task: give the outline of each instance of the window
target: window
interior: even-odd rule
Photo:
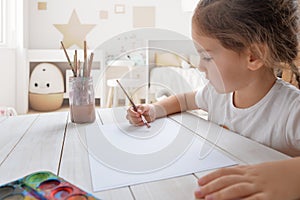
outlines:
[[[16,37],[16,11],[17,7],[15,6],[20,6],[20,8],[19,9],[23,7],[22,1],[18,1],[17,5],[16,2],[17,0],[0,0],[0,48],[11,48],[15,47]]]
[[[6,29],[6,25],[5,21],[6,19],[5,17],[6,15],[5,10],[6,12],[5,5],[5,0],[0,0],[0,45],[6,44],[5,43],[5,37]]]

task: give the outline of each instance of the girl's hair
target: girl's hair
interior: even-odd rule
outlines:
[[[266,67],[279,68],[287,64],[296,75],[298,83],[300,85],[299,72],[295,62],[298,52],[298,39],[299,23],[298,0],[211,0],[200,0],[195,10],[192,20],[193,25],[197,27],[195,31],[218,40],[224,47],[239,53],[249,48],[256,56],[264,60]]]

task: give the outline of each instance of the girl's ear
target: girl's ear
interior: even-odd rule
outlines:
[[[262,59],[252,54],[250,55],[249,56],[248,65],[248,69],[252,70],[253,71],[260,69],[263,65],[264,67],[264,63]]]
[[[253,71],[257,70],[264,66],[263,56],[265,51],[263,50],[265,49],[263,45],[255,45],[249,50],[248,55],[248,69],[252,70]]]

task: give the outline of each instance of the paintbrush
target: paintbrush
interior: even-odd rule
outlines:
[[[135,104],[126,91],[118,80],[116,80],[119,85],[124,93],[125,93],[126,96],[129,100],[132,105],[132,106],[134,110],[135,111],[137,112],[138,111],[136,106]],[[145,118],[144,115],[141,115],[141,118],[144,124],[149,128],[151,127]]]
[[[73,67],[67,52],[62,41],[61,40],[61,44],[65,54],[67,58],[67,60],[69,64],[69,65],[71,68],[73,72],[75,78],[76,77],[76,73]]]
[[[77,67],[78,69],[77,62],[77,50],[75,50],[74,59],[73,64],[74,66],[75,76],[77,76],[77,69],[78,71]]]
[[[88,58],[88,63],[87,76],[89,77],[91,75],[91,71],[93,60],[94,54],[93,51],[90,55],[89,60]]]
[[[85,40],[84,43],[84,57],[83,72],[83,77],[87,77],[87,44]]]

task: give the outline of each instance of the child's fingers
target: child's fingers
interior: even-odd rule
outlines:
[[[225,188],[231,187],[231,185],[239,184],[240,185],[247,182],[247,180],[244,176],[238,175],[226,175],[228,176],[223,176],[216,179],[212,181],[206,185],[201,187],[197,192],[196,190],[197,197],[203,197],[209,194],[211,194],[222,190]]]
[[[135,125],[140,126],[144,125],[144,123],[141,116],[143,115],[148,123],[154,120],[154,117],[150,118],[152,117],[149,115],[150,110],[150,106],[147,104],[141,104],[136,106],[137,107],[137,111],[134,110],[133,107],[131,107],[127,110],[127,114],[126,117],[131,123]]]
[[[243,170],[242,172],[241,167],[230,167],[228,168],[222,168],[202,177],[199,180],[198,178],[198,183],[201,187],[202,186],[214,180],[223,176],[237,174],[235,175],[239,175],[243,174]]]
[[[131,107],[127,110],[127,114],[131,115],[129,116],[134,116],[139,117],[140,115],[140,113],[134,110],[133,107]]]
[[[138,105],[137,107],[138,111],[140,114],[144,114],[148,112],[149,112],[149,106],[145,105]]]
[[[141,122],[140,118],[132,116],[127,115],[126,117],[129,121],[130,123],[135,125],[139,124],[140,120]]]
[[[131,124],[139,126],[144,124],[143,123],[141,118],[141,114],[138,112],[134,111],[134,110],[132,107],[128,109],[127,112],[126,119],[128,119]]]
[[[238,199],[252,195],[259,193],[259,191],[256,191],[255,187],[250,183],[244,182],[236,184],[232,185],[231,185],[228,187],[224,188],[221,190],[211,194],[205,197],[208,199],[229,200],[227,199]]]

